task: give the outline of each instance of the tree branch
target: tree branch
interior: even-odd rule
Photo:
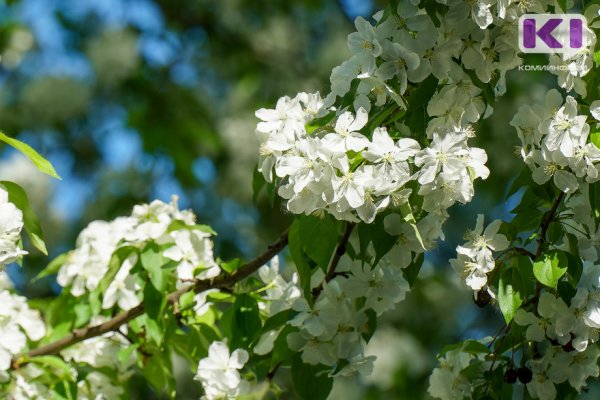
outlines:
[[[249,276],[287,246],[288,240],[288,230],[286,230],[277,241],[272,244],[262,253],[230,274],[222,274],[212,279],[206,280],[198,280],[192,285],[187,285],[167,295],[168,302],[172,304],[177,304],[181,295],[189,291],[200,292],[213,288],[227,288],[239,281]],[[57,354],[62,350],[77,343],[90,338],[99,336],[105,333],[117,330],[120,326],[125,324],[141,315],[146,311],[143,302],[141,304],[127,311],[121,312],[109,320],[101,324],[73,330],[70,334],[49,344],[33,349],[25,355],[28,357]],[[24,362],[13,364],[18,366],[23,364],[27,361]]]

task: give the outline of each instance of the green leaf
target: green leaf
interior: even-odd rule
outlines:
[[[122,266],[123,262],[133,253],[137,251],[137,248],[130,246],[124,246],[114,251],[109,262],[109,268],[105,275],[100,281],[96,290],[97,292],[104,293]]]
[[[74,327],[81,327],[89,322],[92,314],[92,311],[90,305],[85,303],[77,303],[73,308],[75,316]]]
[[[177,353],[191,361],[194,366],[197,366],[199,359],[206,357],[208,353],[208,348],[211,342],[218,339],[218,337],[214,339],[212,337],[208,338],[200,332],[203,327],[209,329],[203,324],[186,327],[184,330],[177,330],[170,338],[169,343]]]
[[[407,267],[402,270],[404,278],[405,278],[411,288],[415,283],[424,261],[424,253],[420,253]]]
[[[120,349],[117,353],[117,359],[120,364],[125,364],[131,357],[134,352],[138,349],[140,345],[139,343],[134,343],[136,344],[127,345],[129,346]]]
[[[77,384],[74,382],[62,381],[54,387],[56,391],[57,399],[76,400],[77,398]]]
[[[184,221],[178,220],[173,220],[169,225],[167,231],[172,232],[180,230],[197,230],[210,235],[215,236],[218,234],[208,225],[197,224],[195,225],[187,225]]]
[[[258,171],[258,166],[255,166],[253,174],[252,186],[253,190],[253,203],[256,204],[256,201],[261,191],[265,186],[267,183],[262,173]]]
[[[442,357],[447,353],[454,350],[460,349],[465,352],[473,354],[489,354],[491,351],[483,343],[471,339],[465,341],[447,345],[441,350],[437,357],[438,359]]]
[[[195,293],[192,291],[188,291],[180,296],[179,300],[180,308],[181,311],[192,308],[193,307],[195,302],[194,299]]]
[[[291,359],[296,353],[292,350],[290,348],[287,342],[287,337],[290,333],[298,331],[298,329],[289,325],[285,325],[275,341],[272,352],[271,364],[271,368],[272,368],[281,363],[282,364],[289,365]]]
[[[510,223],[518,232],[526,232],[531,231],[538,228],[540,224],[543,217],[543,213],[536,209],[530,209],[529,211],[520,213],[515,216]]]
[[[70,381],[74,381],[74,378],[71,373],[71,367],[64,361],[60,357],[49,355],[34,357],[28,359],[29,362],[34,363],[38,365],[47,371],[51,373],[62,380]]]
[[[300,239],[302,243],[302,248],[305,254],[311,259],[325,272],[327,272],[330,260],[339,240],[338,225],[338,221],[332,216],[328,214],[324,217],[320,218],[313,216],[304,216],[300,217]]]
[[[90,293],[89,292],[88,301],[93,315],[96,315],[100,313],[102,309],[102,302],[101,298],[103,298],[104,294],[105,293],[98,290],[96,290]]]
[[[475,340],[470,339],[463,342],[462,349],[465,352],[475,354],[488,354],[491,352],[489,348],[487,346],[480,342]]]
[[[396,243],[397,237],[391,235],[385,230],[384,223],[384,215],[382,215],[377,217],[373,223],[369,224],[358,224],[358,231],[360,247],[360,255],[366,255],[368,246],[372,241],[375,252],[375,258],[372,265],[375,266],[385,254],[389,252]]]
[[[429,117],[426,108],[429,101],[437,89],[438,85],[438,79],[431,75],[419,84],[413,92],[409,95],[408,100],[407,112],[404,121],[414,135],[415,139],[423,144],[426,140],[425,130]]]
[[[562,300],[569,306],[571,305],[571,301],[574,296],[575,296],[577,292],[575,288],[568,282],[564,281],[560,281],[559,283],[558,281],[557,291]]]
[[[64,253],[54,258],[41,272],[32,279],[33,283],[34,282],[47,276],[58,273],[59,270],[66,261],[68,257],[69,253]]]
[[[238,258],[232,260],[227,262],[220,260],[218,262],[221,268],[228,273],[232,273],[233,272],[239,268],[241,264],[241,260]]]
[[[372,309],[366,309],[365,313],[368,319],[367,322],[365,329],[363,329],[362,334],[363,339],[368,343],[375,332],[377,328],[377,316],[376,312]]]
[[[518,272],[516,272],[512,269],[505,269],[500,277],[498,289],[498,300],[499,306],[507,324],[513,319],[514,315],[521,305],[523,301],[523,298],[520,292],[514,288],[512,283],[514,280],[519,278]]]
[[[4,142],[19,151],[32,161],[38,170],[54,178],[61,179],[50,162],[48,161],[27,144],[16,139],[9,137],[0,131],[0,141]]]
[[[163,292],[166,290],[167,286],[168,275],[166,270],[162,268],[169,261],[162,255],[162,251],[158,245],[154,243],[149,243],[144,249],[140,256],[142,267],[147,271],[152,284],[159,292]]]
[[[582,275],[583,269],[583,265],[582,260],[579,254],[578,241],[577,237],[570,233],[566,233],[566,237],[568,241],[569,245],[569,252],[565,253],[568,263],[568,279],[570,284],[575,288],[576,288]]]
[[[507,194],[506,197],[510,197],[520,189],[523,187],[528,187],[535,183],[531,176],[531,171],[528,167],[524,167],[516,178],[512,182]]]
[[[144,287],[144,304],[145,312],[151,319],[159,321],[162,319],[162,313],[166,304],[166,297],[163,292],[158,291],[154,286],[154,285],[146,283]]]
[[[47,250],[44,242],[42,229],[38,219],[31,207],[25,190],[15,183],[7,181],[0,181],[0,186],[4,187],[8,193],[9,201],[22,211],[25,230],[33,245],[44,254],[47,255]]]
[[[414,109],[418,107],[423,107],[427,105],[435,92],[438,86],[438,80],[435,76],[431,75],[419,84],[417,88],[410,96],[408,102],[408,109]]]
[[[231,339],[231,345],[233,348],[237,348],[241,347],[248,348],[249,344],[253,342],[256,336],[260,333],[261,327],[261,323],[257,301],[249,295],[245,294],[242,294],[237,297],[233,306],[235,310],[232,323],[231,331],[233,335]]]
[[[518,291],[523,299],[528,297],[534,293],[535,279],[532,268],[532,261],[528,256],[522,255],[517,257],[513,257],[511,261],[513,273],[512,282],[513,288]]]
[[[596,51],[594,54],[593,59],[594,57],[594,61],[596,65],[600,65],[600,51]]]
[[[294,389],[300,397],[305,400],[326,400],[332,388],[333,383],[333,379],[327,376],[327,372],[331,368],[320,365],[315,366],[306,364],[302,362],[300,354],[296,354],[292,362],[292,366],[291,370]]]
[[[555,250],[545,255],[544,259],[533,264],[533,271],[534,275],[538,281],[546,286],[556,289],[559,279],[567,272],[567,259],[564,253],[556,250]]]
[[[523,337],[525,337],[526,328],[513,323],[509,331],[505,335],[505,340],[496,340],[493,345],[493,353],[498,355],[503,354],[509,351],[516,352],[525,344],[526,347],[529,343],[521,341]]]
[[[176,394],[175,387],[175,381],[170,360],[169,361],[170,354],[160,355],[157,354],[149,358],[142,370],[143,375],[154,388],[159,395],[166,391],[167,398],[174,399]]]
[[[153,342],[158,346],[160,346],[163,340],[164,334],[164,330],[159,322],[148,315],[144,315],[140,320],[144,329],[146,333],[146,337],[152,342]],[[145,286],[151,286],[150,284]]]
[[[279,312],[273,315],[266,320],[262,329],[263,333],[271,330],[278,329],[289,321],[295,313],[292,309],[288,309]]]
[[[600,148],[600,132],[594,132],[590,133],[590,140],[596,147]]]
[[[550,223],[547,230],[546,237],[547,241],[551,243],[558,243],[562,237],[564,232],[564,230],[562,224],[558,221],[554,220],[550,222]]]
[[[589,185],[589,198],[592,211],[594,218],[596,226],[600,221],[600,183],[594,183]]]
[[[336,116],[336,112],[328,112],[327,114],[319,118],[314,119],[310,123],[306,125],[306,131],[308,135],[312,135],[316,130],[325,126],[330,123],[335,116]]]
[[[211,226],[203,224],[197,224],[192,226],[192,229],[195,230],[202,231],[200,232],[206,233],[213,236],[217,236],[218,234]]]
[[[310,266],[306,260],[304,254],[300,230],[300,220],[296,218],[293,222],[288,233],[288,246],[299,276],[300,286],[306,298],[310,298],[310,283],[312,272]]]
[[[370,118],[367,127],[366,131],[371,132],[377,127],[382,125],[384,120],[390,116],[393,113],[398,110],[400,106],[396,102],[392,102],[387,108],[385,108],[377,114]]]
[[[417,225],[416,220],[412,212],[412,209],[409,202],[407,201],[399,206],[401,214],[405,221],[410,224],[414,231],[417,239],[423,250],[427,250],[425,247],[424,243],[418,229]]]
[[[567,8],[568,0],[558,0],[558,3],[563,12],[565,13],[567,12]]]

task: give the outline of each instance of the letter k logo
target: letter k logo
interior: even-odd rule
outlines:
[[[552,33],[564,20],[557,18],[550,19],[536,32],[536,20],[531,18],[526,18],[523,22],[523,44],[525,48],[536,48],[536,37],[538,37],[546,43],[549,48],[557,49],[562,48],[561,43],[556,40],[552,34]]]
[[[587,24],[585,17],[580,14],[523,14],[519,20],[519,48],[524,53],[562,53],[580,49],[590,43],[589,29],[584,28]]]

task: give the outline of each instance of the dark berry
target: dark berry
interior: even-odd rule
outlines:
[[[477,292],[475,303],[476,305],[482,308],[486,306],[491,301],[491,297],[488,291],[484,289],[482,289]]]
[[[533,375],[531,369],[530,369],[526,367],[522,367],[517,370],[517,375],[520,382],[524,384],[531,382]]]
[[[561,347],[566,352],[571,352],[575,350],[573,346],[572,341],[570,341]]]
[[[510,367],[512,368],[507,369],[504,374],[504,381],[507,383],[512,384],[516,383],[517,379],[517,372],[514,368]]]

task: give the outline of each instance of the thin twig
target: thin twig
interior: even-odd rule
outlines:
[[[346,227],[345,231],[337,247],[332,259],[326,276],[324,281],[328,282],[334,278],[337,266],[342,256],[346,251],[346,246],[353,230],[356,224],[352,223],[349,223]]]
[[[530,251],[524,248],[518,247],[512,249],[522,255],[528,256],[530,259],[534,260],[535,258],[535,254],[534,254]]]
[[[534,260],[537,260],[541,255],[543,251],[544,245],[546,242],[546,236],[550,223],[554,220],[555,214],[562,201],[564,197],[564,192],[560,192],[548,212],[544,214],[540,228],[540,235],[538,238],[538,247],[536,251]],[[540,295],[542,287],[541,283],[536,280],[536,284],[534,296],[531,302],[536,302]]]
[[[549,211],[545,213],[540,226],[540,235],[538,238],[538,247],[535,254],[536,260],[540,256],[543,250],[543,244],[545,243],[547,231],[551,222],[554,220],[555,214],[561,202],[564,197],[564,192],[560,192],[551,207]]]

